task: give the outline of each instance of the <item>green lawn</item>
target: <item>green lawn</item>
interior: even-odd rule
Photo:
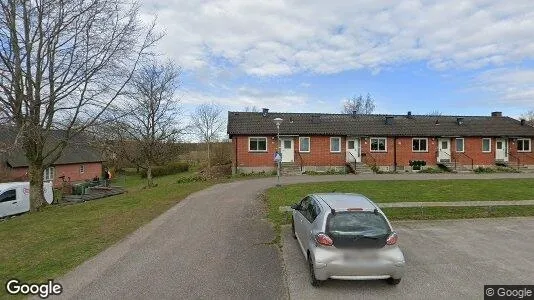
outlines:
[[[297,184],[272,188],[266,192],[266,199],[269,209],[269,218],[274,224],[278,232],[281,225],[290,223],[290,214],[286,212],[280,212],[279,207],[294,204],[308,194],[322,192],[336,192],[361,193],[377,203],[384,202],[437,201],[470,201],[493,200],[534,200],[534,179],[497,179],[493,180],[444,180],[410,181],[395,180],[389,181],[364,181]],[[534,216],[534,206],[518,206],[516,207],[457,207],[447,208],[443,207],[415,208],[391,208],[383,209],[390,219],[394,220],[405,219],[438,219],[519,216]]]
[[[211,181],[177,184],[177,179],[187,173],[155,178],[158,187],[144,190],[144,181],[133,176],[119,177],[115,181],[126,186],[128,192],[121,195],[79,204],[50,206],[39,212],[24,215],[0,222],[0,281],[2,285],[10,278],[16,278],[24,282],[44,282],[48,279],[59,277],[86,260],[100,252],[159,215],[190,194],[203,189],[215,183]],[[0,298],[7,297],[4,287],[1,287]]]

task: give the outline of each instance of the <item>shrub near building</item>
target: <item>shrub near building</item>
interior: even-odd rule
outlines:
[[[152,176],[154,177],[158,177],[168,175],[176,174],[184,172],[187,172],[189,169],[189,164],[188,164],[184,162],[177,162],[175,163],[170,163],[163,166],[159,166],[155,167],[152,168]],[[146,178],[147,174],[146,175],[146,170],[141,171],[141,178]]]

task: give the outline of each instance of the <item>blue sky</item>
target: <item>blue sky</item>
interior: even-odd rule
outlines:
[[[159,53],[175,60],[184,70],[181,89],[178,94],[187,112],[202,102],[215,102],[229,110],[242,110],[246,107],[269,107],[272,111],[311,112],[340,112],[342,101],[350,96],[370,93],[376,101],[376,113],[402,114],[411,111],[416,114],[424,114],[437,110],[444,114],[487,115],[492,111],[502,111],[506,115],[516,117],[528,110],[534,109],[534,1],[516,0],[512,2],[493,0],[461,1],[455,0],[433,1],[343,1],[339,0],[323,1],[272,0],[268,1],[218,0],[155,0],[143,2],[143,18],[148,21],[157,16],[158,29],[167,33],[158,46]]]

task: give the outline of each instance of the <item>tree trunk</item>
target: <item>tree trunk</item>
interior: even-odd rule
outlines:
[[[211,162],[210,147],[210,143],[208,140],[207,145],[207,173],[210,178],[211,175]]]
[[[30,163],[28,172],[30,180],[30,211],[32,212],[36,211],[41,207],[47,203],[44,198],[43,185],[43,168],[41,164]]]
[[[154,186],[152,174],[152,168],[150,164],[148,164],[147,169],[147,185],[148,187],[152,187]]]

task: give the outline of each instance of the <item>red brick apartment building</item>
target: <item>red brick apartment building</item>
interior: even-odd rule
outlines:
[[[275,169],[274,157],[277,150],[277,127],[273,119],[279,118],[283,119],[279,127],[279,139],[283,166],[301,171],[347,170],[355,172],[373,166],[384,171],[393,171],[412,170],[412,161],[424,161],[427,167],[435,167],[441,165],[452,170],[471,170],[480,166],[504,165],[520,168],[534,168],[534,155],[532,151],[532,139],[534,135],[534,127],[528,125],[525,121],[503,116],[501,112],[494,112],[489,116],[437,116],[413,115],[409,112],[405,115],[324,114],[312,113],[274,113],[265,109],[261,112],[228,112],[228,132],[233,144],[233,162],[234,172],[248,172],[269,171]]]
[[[102,176],[102,157],[99,151],[91,147],[87,141],[80,136],[70,142],[60,155],[59,159],[55,161],[53,165],[44,170],[44,181],[53,181],[54,187],[58,187],[62,185],[63,181],[73,182],[78,182],[88,180]],[[13,148],[8,148],[6,153],[0,156],[0,171],[8,174],[1,174],[0,178],[7,178],[8,181],[25,181],[29,180],[27,173],[28,171],[28,163],[23,150],[15,145]],[[0,127],[0,145],[11,145],[15,139],[13,133],[9,127]]]

